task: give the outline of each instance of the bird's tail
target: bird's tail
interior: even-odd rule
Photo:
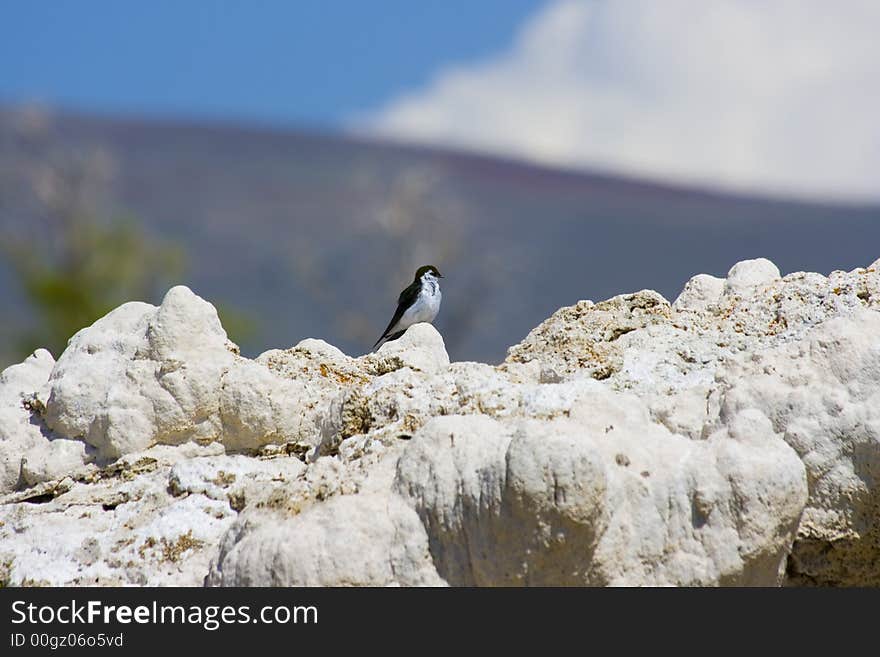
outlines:
[[[386,334],[379,338],[372,348],[371,353],[379,349],[382,345],[386,343],[398,339],[406,332],[406,328],[405,330],[398,331],[392,334]]]

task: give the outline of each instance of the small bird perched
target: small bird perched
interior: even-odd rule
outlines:
[[[399,294],[397,309],[390,322],[380,338],[373,347],[374,351],[384,343],[398,338],[413,324],[421,322],[432,322],[437,315],[439,310],[442,296],[438,279],[443,277],[434,265],[421,266],[416,272],[412,283]]]

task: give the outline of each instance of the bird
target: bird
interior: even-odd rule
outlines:
[[[384,332],[373,346],[374,351],[386,342],[397,339],[413,324],[421,322],[432,322],[439,312],[442,296],[438,279],[444,277],[434,265],[426,265],[417,269],[412,283],[401,292],[398,298],[398,306],[392,318]]]

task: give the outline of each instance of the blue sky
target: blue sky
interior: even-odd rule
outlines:
[[[264,0],[244,2],[149,0],[3,0],[0,45],[0,102],[40,101],[79,109],[251,120],[332,127],[407,90],[425,84],[437,69],[491,55],[509,43],[519,25],[543,4],[537,0],[499,0],[424,2],[409,0]]]

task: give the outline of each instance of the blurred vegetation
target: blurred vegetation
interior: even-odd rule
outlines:
[[[56,357],[63,351],[69,338],[80,329],[89,325],[125,301],[154,299],[181,275],[185,256],[179,247],[146,237],[132,217],[106,223],[88,216],[72,216],[55,226],[58,231],[53,240],[55,247],[50,254],[40,252],[33,240],[13,239],[4,240],[4,253],[18,279],[27,300],[36,314],[35,326],[21,332],[16,345],[23,356],[40,347],[48,348]]]
[[[70,337],[124,302],[137,300],[158,304],[169,287],[180,281],[186,266],[186,253],[179,245],[148,235],[134,216],[108,209],[104,197],[113,169],[113,160],[103,151],[57,153],[47,149],[52,154],[26,164],[26,183],[33,195],[31,226],[27,233],[0,225],[0,254],[14,275],[34,317],[11,328],[12,353],[6,355],[21,360],[37,348],[45,347],[57,358],[65,348]],[[231,339],[247,339],[256,329],[256,322],[241,311],[219,304],[218,313]],[[43,134],[28,134],[29,139],[48,138]]]
[[[238,344],[254,340],[259,335],[260,324],[257,318],[235,306],[223,301],[211,301],[216,309],[222,325],[229,339]]]

